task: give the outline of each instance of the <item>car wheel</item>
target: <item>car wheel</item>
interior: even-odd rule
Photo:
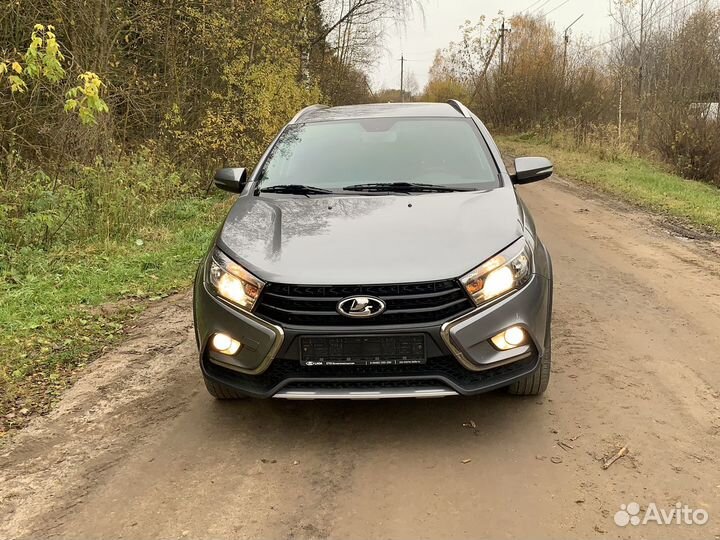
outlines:
[[[541,359],[540,366],[535,372],[520,379],[511,384],[507,389],[510,394],[522,396],[536,396],[544,393],[548,386],[551,372],[551,339],[548,339],[548,344],[545,350],[545,353]]]
[[[230,387],[221,384],[204,377],[204,379],[206,388],[210,395],[219,400],[245,399],[247,396],[237,391]]]

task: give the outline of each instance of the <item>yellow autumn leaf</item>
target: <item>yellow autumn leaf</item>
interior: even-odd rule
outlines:
[[[19,74],[21,74],[23,70],[21,65],[17,62],[13,62],[11,66],[13,71],[14,71]]]

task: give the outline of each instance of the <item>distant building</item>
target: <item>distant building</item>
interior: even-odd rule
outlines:
[[[697,103],[692,103],[690,106],[691,110],[699,114],[703,118],[707,120],[712,120],[717,121],[720,117],[720,102],[699,102]]]
[[[711,92],[698,96],[699,100],[690,104],[690,110],[694,112],[706,120],[717,121],[720,119],[720,92]]]

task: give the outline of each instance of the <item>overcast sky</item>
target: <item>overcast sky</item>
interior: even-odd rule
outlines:
[[[450,41],[457,40],[460,35],[459,28],[466,20],[477,21],[481,15],[486,15],[488,20],[492,20],[502,9],[505,17],[523,11],[533,4],[535,0],[423,0],[425,17],[418,13],[408,22],[405,29],[391,29],[385,45],[386,49],[372,73],[372,81],[375,89],[399,87],[401,52],[408,59],[405,67],[414,73],[421,88],[425,85],[436,49],[445,47]],[[572,28],[576,34],[583,34],[599,42],[609,36],[611,25],[608,0],[570,0],[564,5],[565,0],[549,0],[540,12],[548,13],[548,18],[560,32],[577,17],[584,13],[584,17]],[[544,4],[546,0],[539,0],[531,12]]]

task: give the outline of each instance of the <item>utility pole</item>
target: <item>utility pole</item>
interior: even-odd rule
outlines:
[[[562,79],[564,84],[566,76],[567,62],[567,55],[570,38],[569,30],[585,15],[581,14],[578,18],[573,21],[569,26],[565,28],[564,33],[564,45],[563,62]]]
[[[494,56],[500,42],[500,36],[498,35],[494,45],[485,62],[483,70],[481,76],[479,77],[474,85],[473,93],[468,103],[473,103],[476,96],[479,90],[480,80],[485,80],[486,75]]]
[[[503,17],[500,33],[500,48],[501,46],[500,55],[500,69],[501,75],[504,71],[505,55],[505,34],[509,31],[506,27],[505,20]]]
[[[401,60],[400,58],[401,67],[400,82],[400,86],[401,102],[404,102],[404,64],[405,60],[404,58],[404,54],[401,54]]]

